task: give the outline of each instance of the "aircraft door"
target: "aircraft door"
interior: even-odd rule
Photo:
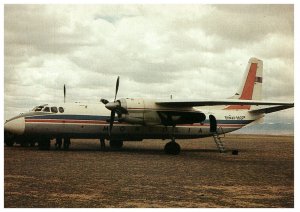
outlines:
[[[210,132],[217,132],[217,121],[214,115],[209,115],[210,125]]]

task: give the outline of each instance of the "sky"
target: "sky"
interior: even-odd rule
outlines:
[[[256,57],[264,61],[263,92],[263,100],[294,102],[294,9],[293,5],[167,5],[101,5],[4,5],[4,118],[7,119],[20,113],[28,111],[37,105],[48,103],[63,102],[63,84],[67,86],[67,102],[99,102],[100,98],[113,99],[116,80],[120,75],[120,85],[118,97],[137,97],[167,99],[172,93],[173,99],[222,99],[232,96],[238,89],[249,58]],[[268,123],[293,123],[293,108],[273,114],[269,114],[265,120]]]

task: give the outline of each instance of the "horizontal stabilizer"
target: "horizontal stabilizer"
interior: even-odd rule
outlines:
[[[294,105],[279,105],[281,106],[277,106],[265,108],[248,111],[251,113],[270,113],[286,109],[294,107]]]

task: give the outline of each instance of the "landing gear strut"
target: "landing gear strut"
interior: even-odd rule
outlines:
[[[60,150],[62,146],[62,138],[56,138],[55,148],[58,150]]]
[[[171,141],[166,144],[164,148],[164,151],[166,154],[177,155],[179,154],[181,149],[179,144],[175,142],[175,125],[173,125],[172,128]]]
[[[105,139],[101,138],[100,141],[100,149],[101,151],[105,151],[106,146],[105,145]]]
[[[69,147],[71,143],[70,140],[70,138],[64,138],[63,147],[64,150],[69,150]]]
[[[178,155],[179,154],[181,149],[179,144],[174,141],[176,140],[172,139],[173,140],[169,142],[165,145],[164,150],[166,154]]]

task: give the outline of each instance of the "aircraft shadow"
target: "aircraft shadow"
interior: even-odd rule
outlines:
[[[73,148],[75,149],[70,148],[67,152],[97,152],[102,153],[100,152],[107,153],[112,153],[139,154],[158,155],[166,155],[163,149],[143,148],[133,148],[123,147],[122,149],[118,150],[110,149],[109,147],[104,150],[87,148]],[[219,154],[219,150],[215,149],[182,149],[180,154],[189,153],[215,153]],[[65,150],[50,150],[53,151],[61,151],[63,152]],[[231,152],[231,150],[227,150],[225,153]]]
[[[107,153],[114,153],[133,154],[141,154],[146,155],[144,154],[153,155],[166,155],[163,149],[153,148],[141,148],[123,147],[122,149],[118,150],[111,149],[110,147],[106,147],[106,149],[101,151],[99,147],[70,147],[70,149],[69,150],[65,150],[61,149],[59,150],[52,148],[51,149],[47,151],[47,150],[44,152],[51,152],[55,153],[55,152],[59,153],[68,152],[90,152]],[[191,153],[214,153],[219,154],[219,150],[217,149],[182,149],[180,154],[178,155],[183,155]],[[40,150],[36,147],[20,147],[16,146],[14,147],[9,147],[18,150],[39,151],[43,151],[45,150]],[[231,153],[232,150],[228,149],[225,152],[225,154]]]

